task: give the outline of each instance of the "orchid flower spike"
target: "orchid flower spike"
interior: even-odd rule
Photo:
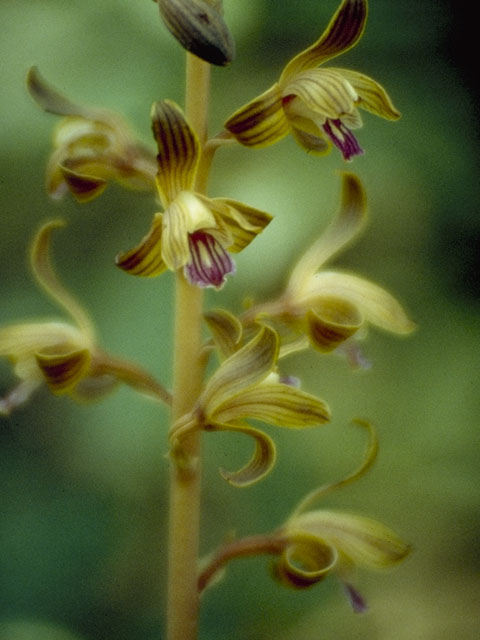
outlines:
[[[68,394],[79,400],[96,399],[113,389],[119,382],[123,382],[140,392],[170,404],[170,394],[144,370],[123,359],[110,356],[97,346],[94,327],[90,318],[74,297],[67,292],[57,278],[49,259],[50,236],[53,230],[64,225],[62,221],[54,220],[43,225],[34,238],[30,256],[33,273],[38,283],[51,298],[68,313],[73,322],[58,321],[28,322],[0,328],[0,356],[9,358],[14,365],[15,373],[21,382],[0,401],[0,414],[6,415],[26,401],[36,389],[44,384],[56,395]]]
[[[284,293],[276,300],[259,305],[246,312],[245,318],[271,319],[283,329],[300,336],[306,336],[313,348],[325,353],[332,351],[368,324],[373,324],[385,330],[399,334],[409,334],[415,327],[397,300],[381,287],[356,275],[322,269],[326,262],[353,240],[362,228],[366,218],[366,198],[361,182],[353,173],[343,173],[342,178],[342,198],[340,210],[324,232],[303,255],[292,271]]]
[[[137,247],[117,256],[117,265],[130,274],[149,277],[158,275],[167,269],[174,271],[182,269],[189,282],[200,287],[222,288],[228,274],[235,272],[235,264],[230,254],[243,250],[271,221],[270,215],[240,202],[224,198],[210,198],[195,191],[195,184],[201,152],[201,147],[197,136],[188,123],[181,109],[173,102],[167,100],[153,104],[152,112],[153,131],[158,145],[158,170],[156,178],[159,197],[165,212],[155,214],[150,231]]]
[[[125,187],[136,190],[155,191],[156,162],[154,154],[138,141],[134,137],[127,124],[119,114],[109,110],[78,105],[62,95],[46,82],[36,67],[32,67],[27,74],[27,87],[34,100],[46,111],[64,117],[57,126],[54,135],[54,148],[47,166],[46,186],[48,194],[54,199],[62,198],[68,190],[78,202],[86,202],[99,196],[106,188],[108,181],[113,180]]]
[[[322,36],[311,46],[296,56],[285,66],[279,80],[267,91],[235,112],[226,122],[225,127],[240,143],[249,147],[263,147],[271,145],[291,133],[302,148],[317,155],[324,155],[330,151],[332,143],[340,150],[345,161],[364,153],[352,131],[363,126],[358,107],[389,120],[397,120],[400,116],[384,89],[370,77],[348,69],[318,66],[336,56],[349,50],[358,42],[364,31],[367,15],[367,0],[343,0]]]
[[[293,386],[282,382],[275,369],[278,356],[279,343],[277,333],[269,326],[261,326],[254,337],[227,357],[208,381],[193,411],[181,419],[173,430],[171,438],[175,449],[181,448],[182,437],[192,430],[199,429],[210,431],[228,431],[248,435],[255,440],[255,449],[252,459],[241,469],[234,472],[220,471],[223,478],[231,484],[240,487],[248,486],[264,477],[273,467],[275,460],[275,447],[272,439],[262,431],[251,426],[244,420],[251,419],[282,427],[303,428],[325,424],[330,418],[329,409],[323,401]]]

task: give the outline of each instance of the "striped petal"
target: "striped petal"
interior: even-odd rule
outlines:
[[[230,484],[236,487],[245,487],[250,486],[265,477],[271,470],[275,464],[276,454],[275,446],[273,441],[268,435],[261,431],[247,425],[240,424],[236,425],[216,423],[208,426],[208,430],[217,431],[228,431],[236,433],[242,433],[253,438],[255,442],[255,447],[253,455],[247,464],[237,471],[227,471],[221,468],[220,473],[225,480]]]
[[[242,145],[259,148],[268,146],[280,140],[290,132],[290,126],[284,112],[281,90],[276,83],[269,90],[234,113],[225,123],[225,127]]]
[[[337,71],[322,68],[309,70],[295,76],[285,87],[283,91],[285,109],[288,118],[298,116],[318,120],[317,125],[324,124],[326,118],[336,119],[346,114],[351,114],[354,110],[358,96],[348,81]]]
[[[366,195],[361,181],[355,174],[344,172],[342,176],[342,191],[340,208],[330,224],[320,237],[305,253],[297,263],[291,275],[288,286],[289,295],[300,299],[303,290],[317,270],[338,251],[343,248],[357,236],[366,221]]]
[[[154,218],[150,231],[139,244],[133,249],[129,251],[121,253],[116,257],[116,265],[123,270],[132,275],[147,277],[157,276],[168,268],[162,256],[162,226],[163,228],[162,214],[158,213]]]
[[[153,131],[158,147],[158,162],[157,185],[162,203],[165,209],[181,191],[189,191],[193,189],[200,152],[200,146],[197,136],[186,120],[185,116],[180,107],[170,100],[153,103],[151,114]]]
[[[107,180],[97,176],[70,169],[65,165],[60,165],[58,169],[70,192],[78,202],[83,203],[91,201],[103,193],[107,186]],[[49,183],[47,187],[48,193],[54,197],[60,197],[64,194],[59,190],[58,175],[56,171],[49,176]],[[97,173],[103,173],[102,170]]]
[[[375,569],[379,569],[396,564],[405,558],[411,549],[393,531],[381,523],[365,517],[343,513],[319,510],[307,512],[297,517],[291,524],[296,530],[300,529],[318,537],[336,549],[344,557],[349,561],[357,565]]]
[[[47,353],[36,353],[36,360],[51,391],[58,395],[70,392],[80,380],[86,376],[90,366],[91,356],[89,349],[78,349],[65,354]]]
[[[275,331],[267,326],[263,326],[254,338],[226,360],[222,364],[209,380],[205,390],[200,399],[200,403],[206,415],[214,419],[217,408],[223,406],[237,394],[263,380],[272,372],[278,355],[278,337]]]
[[[313,277],[311,281],[310,291],[312,295],[312,299],[327,297],[342,299],[356,306],[363,315],[366,321],[373,323],[383,329],[400,334],[407,334],[414,330],[415,324],[411,321],[398,301],[384,289],[377,285],[357,276],[338,272],[323,272]]]
[[[358,95],[358,106],[374,114],[389,120],[395,120],[400,119],[401,115],[394,106],[384,88],[371,78],[363,74],[343,68],[341,69],[330,69],[342,75],[350,84],[354,89]]]
[[[343,342],[354,334],[361,326],[363,322],[363,318],[356,306],[341,298],[336,298],[330,297],[319,300],[315,308],[308,311],[306,315],[307,334],[313,347],[324,353],[328,353],[335,349]]]
[[[367,0],[344,0],[341,4],[321,37],[311,46],[296,56],[288,63],[283,72],[280,81],[281,88],[295,75],[305,70],[310,69],[352,48],[358,41],[363,33],[367,16]]]
[[[273,218],[270,214],[249,206],[241,202],[224,198],[208,199],[211,209],[221,217],[223,222],[230,232],[234,242],[228,247],[230,251],[235,253],[241,251],[250,244],[255,237],[268,225]]]
[[[216,407],[216,418],[221,422],[229,422],[245,418],[249,418],[282,427],[301,428],[314,426],[328,422],[330,418],[330,412],[325,403],[315,397],[287,384],[265,382],[246,389],[226,400],[223,406]]]
[[[226,310],[220,309],[214,309],[204,314],[204,318],[211,332],[216,347],[220,354],[225,358],[229,357],[238,350],[243,331],[241,322],[238,318]]]

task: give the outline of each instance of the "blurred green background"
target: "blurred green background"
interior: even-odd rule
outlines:
[[[223,483],[216,469],[242,463],[250,453],[248,443],[220,433],[205,437],[207,464],[204,481],[202,551],[209,551],[234,529],[239,536],[266,530],[279,525],[298,499],[312,487],[344,475],[358,463],[364,444],[361,435],[347,425],[354,416],[367,417],[377,425],[381,445],[378,463],[364,480],[325,499],[325,506],[367,514],[388,524],[413,544],[413,554],[397,569],[380,574],[359,572],[354,581],[371,606],[366,616],[353,615],[335,577],[305,592],[288,591],[270,580],[268,562],[261,558],[233,563],[221,584],[207,592],[203,601],[200,638],[211,640],[423,639],[478,638],[480,606],[478,535],[479,296],[478,137],[475,76],[469,64],[470,19],[448,0],[371,0],[369,21],[363,41],[334,64],[365,72],[384,84],[404,117],[395,125],[366,114],[357,138],[368,153],[346,166],[337,151],[322,160],[306,156],[290,138],[258,153],[242,148],[220,150],[213,170],[210,193],[242,200],[276,214],[273,225],[237,259],[238,273],[219,294],[209,292],[208,302],[238,311],[246,295],[259,299],[279,291],[297,254],[328,224],[339,199],[338,169],[354,170],[365,180],[371,217],[367,232],[335,263],[365,275],[396,293],[420,328],[405,340],[372,330],[362,347],[373,368],[354,373],[341,357],[310,354],[290,358],[290,373],[301,377],[303,388],[326,398],[334,413],[331,425],[304,433],[266,428],[278,444],[278,464],[269,477],[251,489],[239,491]],[[156,206],[149,196],[132,194],[112,185],[98,201],[80,206],[67,197],[59,203],[50,201],[43,190],[44,170],[55,118],[40,111],[26,94],[23,77],[33,63],[51,83],[76,100],[110,107],[125,113],[144,140],[150,143],[149,107],[153,101],[167,97],[183,103],[183,54],[161,23],[154,2],[121,0],[0,0],[2,75],[0,185],[3,227],[0,237],[1,323],[56,315],[56,311],[36,288],[27,269],[26,251],[35,228],[48,217],[63,217],[69,225],[55,236],[55,261],[64,280],[94,315],[106,349],[141,362],[168,385],[171,381],[172,274],[146,281],[129,277],[112,266],[116,252],[131,247],[147,230]],[[29,404],[0,422],[0,640],[151,640],[163,637],[167,473],[166,412],[124,387],[100,403],[83,407],[40,391]],[[213,70],[211,131],[220,130],[223,120],[236,108],[271,85],[289,57],[317,39],[336,8],[337,0],[224,0],[226,17],[237,42],[237,59],[229,68]],[[0,391],[5,393],[15,382],[8,362],[0,362]]]

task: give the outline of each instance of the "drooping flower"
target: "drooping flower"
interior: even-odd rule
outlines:
[[[140,392],[170,404],[170,394],[149,374],[139,367],[125,360],[107,354],[97,345],[94,327],[88,315],[76,300],[64,288],[57,278],[49,259],[50,237],[53,229],[60,227],[63,223],[57,220],[44,224],[35,236],[31,251],[31,266],[37,282],[52,299],[68,313],[73,322],[58,321],[26,322],[0,328],[0,356],[9,358],[14,365],[14,370],[21,382],[0,401],[0,414],[6,415],[25,402],[37,388],[45,383],[55,395],[69,394],[79,400],[96,399],[113,389],[118,383],[123,382]]]
[[[285,67],[278,81],[267,91],[234,113],[226,122],[226,128],[241,144],[251,147],[265,147],[278,141],[290,133],[306,151],[321,155],[329,152],[332,143],[339,149],[346,161],[363,152],[352,131],[362,126],[362,122],[358,107],[389,120],[397,120],[400,116],[384,89],[373,79],[358,72],[342,68],[318,67],[327,61],[353,47],[362,36],[367,16],[367,0],[343,0],[322,36],[311,46],[293,58]]]
[[[354,611],[363,612],[366,608],[366,602],[349,580],[353,570],[357,568],[383,569],[397,564],[408,555],[410,548],[396,533],[378,521],[362,516],[332,510],[312,509],[316,502],[332,491],[355,481],[368,471],[373,464],[378,450],[378,444],[373,427],[367,421],[356,420],[355,424],[369,431],[369,440],[366,455],[359,468],[339,481],[325,485],[309,493],[299,504],[284,524],[274,531],[227,542],[208,558],[201,569],[198,582],[200,591],[213,584],[228,562],[235,558],[264,554],[273,555],[273,575],[281,584],[298,589],[310,587],[332,574],[341,580]]]
[[[366,219],[366,198],[361,182],[354,174],[344,173],[342,177],[342,200],[340,210],[322,235],[304,254],[294,268],[283,294],[277,299],[254,307],[245,314],[245,319],[270,318],[282,328],[298,336],[307,336],[312,346],[323,353],[332,351],[368,324],[373,324],[385,330],[400,334],[410,333],[415,327],[397,300],[381,287],[367,280],[352,274],[322,269],[326,262],[353,239],[361,229]]]
[[[357,419],[354,423],[369,432],[369,441],[365,458],[358,469],[340,481],[325,485],[313,491],[302,500],[285,524],[277,532],[277,536],[284,537],[284,547],[275,563],[274,574],[282,583],[295,588],[309,587],[322,580],[332,572],[344,583],[346,593],[355,612],[363,612],[367,608],[363,598],[349,581],[349,576],[354,568],[382,569],[397,564],[409,554],[411,548],[396,533],[378,521],[362,516],[342,512],[318,509],[311,509],[313,505],[326,494],[357,480],[369,470],[376,458],[378,447],[375,431],[370,423]]]
[[[277,333],[269,326],[262,326],[246,344],[234,349],[208,381],[193,410],[179,421],[172,432],[173,450],[180,449],[182,436],[196,428],[211,431],[227,431],[246,434],[255,440],[255,453],[246,466],[235,472],[221,471],[221,475],[230,483],[236,486],[248,486],[265,476],[271,469],[275,461],[275,448],[272,439],[263,432],[250,426],[245,420],[251,419],[282,427],[301,428],[322,425],[330,419],[329,409],[323,401],[289,384],[282,382],[276,370],[279,346]],[[232,350],[227,346],[224,356]]]
[[[175,271],[182,268],[189,282],[198,286],[219,288],[224,284],[226,276],[235,271],[235,265],[230,253],[240,252],[264,229],[271,219],[270,215],[237,201],[225,198],[210,198],[195,191],[195,183],[201,151],[199,140],[179,107],[170,100],[154,103],[152,110],[153,131],[158,145],[158,170],[156,178],[158,193],[165,212],[155,215],[150,231],[137,247],[117,256],[117,266],[134,275],[152,277],[168,269]]]
[[[156,162],[154,154],[135,138],[124,119],[117,113],[106,109],[78,105],[62,95],[46,82],[35,67],[31,67],[27,76],[27,86],[32,97],[46,111],[63,117],[54,133],[54,149],[48,162],[46,180],[47,192],[54,198],[61,198],[68,190],[78,202],[86,202],[100,195],[106,188],[108,181],[113,180],[125,187],[137,190],[155,191]]]

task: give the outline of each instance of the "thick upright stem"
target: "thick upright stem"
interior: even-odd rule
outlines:
[[[194,640],[197,636],[198,610],[197,564],[198,560],[200,512],[201,454],[200,432],[194,432],[183,440],[181,456],[176,455],[171,464],[170,515],[169,524],[169,567],[168,571],[167,640]],[[176,278],[176,293],[172,424],[192,408],[201,390],[203,367],[200,353],[202,342],[201,332],[202,320],[203,291],[187,282],[182,273],[178,272]],[[209,79],[209,65],[187,53],[186,114],[191,125],[196,131],[203,147],[207,136],[207,122]],[[203,185],[197,185],[197,190],[202,190]]]

